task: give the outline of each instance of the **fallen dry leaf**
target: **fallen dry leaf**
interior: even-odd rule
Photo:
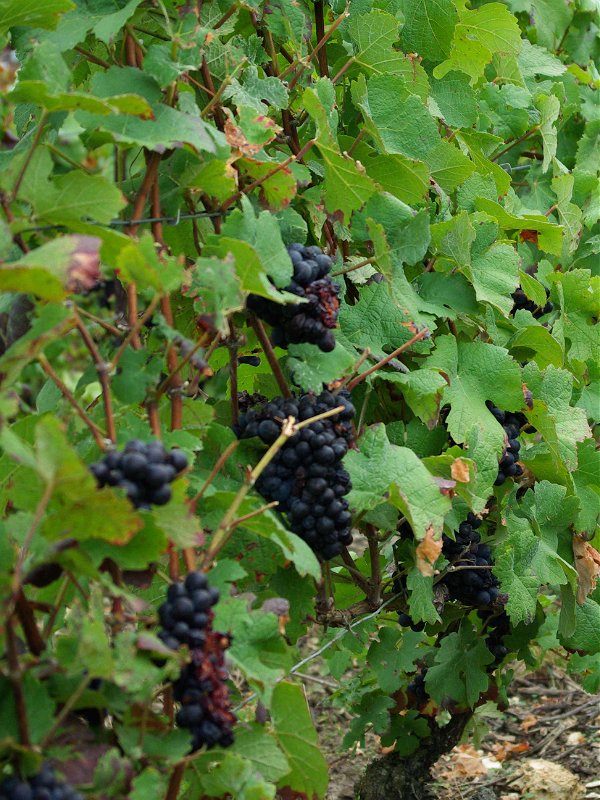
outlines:
[[[505,742],[501,744],[494,745],[492,749],[495,758],[501,763],[511,757],[519,755],[530,750],[530,746],[528,742],[523,742],[515,743]]]
[[[597,579],[600,574],[600,553],[587,542],[577,535],[573,539],[573,551],[575,559],[575,565],[578,576],[578,582],[577,601],[579,605],[583,605],[587,597],[596,587]]]
[[[530,714],[524,718],[521,722],[519,726],[523,731],[527,732],[530,728],[534,726],[538,723],[538,719],[534,715]]]
[[[417,568],[422,575],[430,577],[434,575],[433,565],[436,561],[442,549],[442,542],[441,538],[437,539],[434,538],[434,530],[431,526],[427,529],[425,537],[419,544],[416,549],[416,562]]]

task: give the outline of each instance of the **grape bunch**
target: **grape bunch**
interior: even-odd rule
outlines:
[[[416,673],[414,677],[407,687],[407,693],[410,703],[410,707],[421,710],[428,704],[430,699],[425,687],[425,680],[427,673],[427,668],[424,668]]]
[[[351,516],[345,496],[351,489],[351,479],[341,463],[353,439],[351,421],[355,413],[348,392],[341,391],[336,395],[324,390],[320,395],[306,394],[298,398],[278,398],[263,405],[251,408],[241,415],[235,430],[239,439],[258,437],[267,445],[271,445],[280,435],[283,420],[291,416],[297,420],[303,421],[341,405],[344,409],[334,416],[314,422],[291,436],[267,466],[256,483],[256,490],[269,502],[279,502],[278,510],[286,514],[291,530],[298,535],[325,561],[335,557],[352,541],[350,526]]]
[[[531,312],[534,318],[538,319],[544,315],[550,313],[553,309],[553,303],[548,300],[543,307],[537,306],[534,301],[530,300],[526,295],[522,288],[519,287],[512,295],[514,303],[513,307],[511,311],[511,316],[514,316],[518,310],[527,310]],[[549,290],[546,288],[546,297],[549,298]]]
[[[499,486],[503,484],[508,477],[517,477],[523,474],[523,468],[517,463],[521,444],[518,438],[521,427],[527,423],[526,417],[520,412],[515,413],[503,411],[494,405],[491,401],[487,401],[486,405],[494,417],[503,427],[508,440],[508,445],[499,463],[499,471],[494,485]]]
[[[205,632],[205,640],[202,648],[193,650],[191,654],[191,663],[184,667],[178,679],[174,684],[174,697],[182,705],[175,718],[178,726],[190,730],[192,737],[192,752],[203,746],[210,748],[217,745],[224,747],[230,746],[234,740],[232,729],[236,721],[236,717],[230,709],[228,693],[226,684],[227,672],[225,665],[224,652],[230,644],[229,637],[208,628]]]
[[[181,450],[177,449],[166,451],[162,443],[156,440],[146,443],[139,440],[130,440],[121,453],[115,450],[110,452],[101,460],[90,465],[90,470],[97,480],[99,487],[110,486],[117,486],[125,489],[127,496],[136,508],[150,509],[151,505],[165,505],[171,498],[172,494],[169,484],[188,464],[187,458]]]
[[[172,650],[177,650],[183,645],[187,645],[191,649],[202,648],[205,643],[205,631],[210,621],[210,609],[218,602],[219,596],[218,590],[209,586],[207,578],[202,572],[191,572],[186,577],[184,582],[175,582],[170,585],[167,592],[167,599],[158,609],[161,630],[158,635],[165,645]]]
[[[491,615],[484,611],[479,611],[478,615],[487,625],[486,629],[487,635],[485,642],[488,649],[495,658],[495,663],[499,664],[508,653],[508,649],[505,645],[503,640],[510,632],[510,620],[508,614],[504,611],[497,615]]]
[[[465,568],[458,571],[447,573],[443,580],[452,598],[466,605],[481,609],[489,606],[499,598],[498,582],[490,569],[476,569],[483,567],[491,567],[493,563],[490,546],[481,543],[481,537],[477,530],[482,522],[470,511],[466,520],[459,525],[455,540],[444,534],[442,550],[445,557],[454,565]]]
[[[0,800],[83,800],[83,796],[69,785],[57,779],[50,765],[46,763],[39,773],[25,781],[15,776],[5,778],[0,785]]]
[[[184,580],[172,583],[167,590],[167,599],[158,609],[161,630],[158,635],[165,645],[174,651],[185,645],[189,646],[191,662],[184,667],[173,686],[175,700],[181,703],[181,708],[177,714],[176,721],[179,727],[189,729],[192,735],[192,752],[204,746],[209,748],[218,745],[226,747],[233,743],[232,728],[236,720],[229,707],[224,651],[229,645],[229,637],[212,629],[213,613],[211,609],[219,600],[219,591],[209,585],[206,575],[200,572],[190,572]]]
[[[316,246],[305,246],[301,244],[290,244],[287,249],[293,265],[293,276],[285,291],[297,296],[302,302],[287,304],[279,304],[271,300],[255,295],[250,295],[247,302],[248,308],[260,318],[272,326],[272,340],[275,345],[285,348],[291,343],[311,343],[317,345],[323,352],[331,352],[335,347],[335,338],[331,330],[336,327],[339,310],[339,285],[331,280],[329,274],[333,261]]]

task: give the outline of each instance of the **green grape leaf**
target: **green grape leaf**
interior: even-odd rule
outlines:
[[[403,682],[403,673],[416,671],[415,662],[420,656],[418,646],[424,639],[423,633],[406,630],[399,636],[399,631],[388,627],[381,627],[378,632],[378,639],[372,643],[367,654],[367,662],[375,674],[379,686],[384,693],[391,694],[399,689]]]
[[[42,5],[36,0],[5,0],[0,7],[0,33],[6,33],[11,27],[22,26],[33,28],[39,28],[52,29],[56,27],[62,14],[75,8],[75,4],[69,0],[46,0]]]
[[[424,0],[406,0],[403,5],[405,21],[401,36],[402,45],[406,52],[415,52],[428,61],[438,63],[449,55],[455,24],[459,21],[455,5],[451,0],[435,0],[431,2]]]
[[[303,105],[317,126],[317,141],[316,146],[323,160],[325,171],[325,206],[330,213],[340,212],[347,219],[353,211],[360,208],[376,190],[375,184],[360,165],[350,157],[341,154],[338,145],[331,132],[327,119],[327,112],[318,94],[311,89],[307,89],[303,96]]]
[[[412,450],[390,444],[384,426],[379,424],[368,428],[358,442],[359,450],[349,452],[345,458],[344,463],[352,478],[353,488],[349,496],[350,506],[361,510],[371,510],[381,503],[382,497],[389,495],[390,502],[405,514],[417,538],[422,539],[431,528],[435,534],[441,532],[444,517],[450,507],[449,499],[442,494],[433,477]]]
[[[504,5],[498,2],[492,2],[473,10],[462,7],[458,12],[459,19],[456,24],[449,57],[434,69],[434,77],[441,79],[452,70],[460,70],[468,74],[474,81],[483,75],[486,65],[490,63],[496,53],[517,56],[521,46],[521,37],[517,20]]]
[[[492,663],[494,658],[482,639],[469,624],[465,623],[461,627],[459,632],[450,633],[442,639],[435,657],[434,665],[428,669],[425,679],[425,686],[430,696],[439,704],[450,698],[460,706],[474,707],[482,693],[486,691],[489,683],[489,676],[486,667]]]
[[[400,70],[404,56],[393,48],[398,39],[399,20],[390,14],[380,10],[373,10],[366,14],[357,15],[351,18],[348,24],[348,31],[356,49],[354,60],[357,64],[364,68],[367,74],[395,74]]]

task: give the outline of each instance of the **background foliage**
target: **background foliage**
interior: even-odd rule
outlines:
[[[0,759],[31,773],[48,756],[91,797],[276,797],[324,797],[328,776],[301,685],[293,676],[306,653],[297,643],[316,620],[324,670],[341,683],[336,698],[354,714],[344,743],[351,747],[370,727],[406,756],[454,714],[502,699],[512,673],[491,663],[476,614],[447,601],[435,589],[449,565],[439,553],[439,537],[456,529],[469,510],[481,515],[512,626],[508,658],[535,667],[542,647],[577,651],[571,665],[589,691],[599,690],[600,598],[586,541],[598,548],[598,454],[592,436],[600,402],[597,328],[600,286],[599,5],[593,0],[509,0],[502,2],[395,0],[243,0],[110,0],[0,0],[2,113],[0,256],[2,502],[0,676]],[[234,451],[231,426],[237,390],[277,396],[283,381],[298,392],[357,376],[425,330],[430,334],[355,385],[357,447],[344,459],[354,485],[349,500],[365,544],[324,566],[245,482],[260,454],[245,442]],[[155,613],[170,579],[196,564],[205,566],[222,594],[214,626],[231,634],[231,692],[239,717],[234,746],[188,756],[189,737],[172,725],[172,708],[157,702],[183,655],[156,662]],[[244,310],[249,292],[279,301],[292,272],[286,244],[318,242],[333,256],[343,293],[336,348],[328,354],[307,343],[274,350],[279,367],[274,374]],[[167,507],[137,512],[119,490],[97,488],[86,466],[111,444],[156,435],[186,451],[191,465]],[[525,414],[536,430],[522,437],[523,477],[494,488],[505,436],[485,402]],[[428,706],[410,709],[405,686],[425,667]],[[39,589],[26,580],[34,567],[59,563],[60,578]],[[83,723],[77,709],[105,710],[112,723],[100,729]],[[535,307],[554,306],[544,316],[512,307],[518,286]],[[200,371],[181,350],[181,339],[192,341],[204,363]],[[398,627],[397,610],[408,612],[421,631]],[[260,352],[257,368],[236,360]]]

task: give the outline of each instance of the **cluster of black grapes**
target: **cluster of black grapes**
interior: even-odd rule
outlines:
[[[207,630],[205,643],[202,649],[196,649],[191,651],[191,663],[185,666],[174,686],[174,698],[181,703],[181,708],[177,714],[176,721],[180,727],[190,730],[192,737],[192,752],[203,746],[210,748],[214,746],[228,747],[233,743],[234,737],[232,729],[236,721],[235,715],[231,712],[226,681],[228,676],[225,665],[224,652],[230,644],[229,637],[211,630]]]
[[[317,345],[323,352],[331,352],[335,347],[335,338],[331,330],[336,326],[339,309],[339,285],[333,282],[329,276],[333,261],[316,246],[306,246],[295,243],[287,247],[293,266],[293,276],[290,283],[284,290],[302,299],[300,303],[280,304],[256,295],[250,295],[247,302],[248,308],[272,326],[272,340],[275,345],[285,348],[291,343],[311,343]]]
[[[219,596],[218,590],[209,586],[207,577],[203,573],[197,572],[191,572],[186,577],[185,581],[172,583],[169,587],[167,593],[167,600],[159,607],[158,611],[161,628],[159,637],[167,647],[173,650],[179,649],[183,645],[187,645],[191,649],[202,648],[205,643],[205,629],[209,623],[209,610],[218,602]]]
[[[485,640],[485,644],[494,657],[496,665],[500,663],[508,653],[508,650],[504,643],[504,637],[508,635],[511,629],[509,615],[503,610],[500,614],[492,615],[485,611],[481,610],[477,613],[483,621],[487,621],[487,626],[486,631],[488,635]]]
[[[350,526],[351,516],[345,496],[351,489],[350,477],[341,463],[353,439],[351,420],[355,412],[348,393],[343,391],[336,395],[324,390],[320,395],[306,394],[298,398],[277,398],[261,406],[251,408],[240,416],[236,431],[238,438],[258,437],[269,446],[280,436],[283,419],[291,416],[300,422],[342,405],[344,409],[334,416],[317,421],[307,426],[288,439],[265,469],[256,484],[257,491],[270,502],[277,501],[279,510],[287,515],[291,530],[298,535],[318,554],[325,560],[335,557],[352,541]]]
[[[499,471],[494,485],[498,486],[503,484],[508,477],[517,477],[523,474],[523,468],[517,463],[521,444],[518,438],[522,426],[527,424],[527,420],[524,414],[517,412],[516,413],[503,411],[497,407],[490,401],[486,401],[486,405],[494,417],[504,428],[508,441],[508,445],[499,463]]]
[[[444,534],[442,551],[445,557],[456,567],[463,567],[459,571],[447,573],[443,581],[449,591],[451,599],[455,599],[466,605],[478,608],[486,608],[496,601],[499,595],[498,582],[491,570],[493,563],[490,546],[481,543],[481,536],[477,530],[482,522],[470,511],[467,520],[459,525],[455,540]]]
[[[38,774],[26,780],[22,780],[15,776],[4,779],[0,785],[0,800],[83,800],[83,796],[69,785],[57,779],[50,765],[46,763]]]
[[[175,720],[180,727],[189,729],[192,735],[192,752],[204,746],[209,748],[218,745],[226,747],[233,743],[232,728],[236,720],[229,707],[224,651],[229,645],[229,637],[212,630],[213,613],[210,609],[218,602],[219,594],[215,588],[210,586],[206,575],[200,572],[190,572],[183,582],[177,581],[169,586],[166,601],[158,608],[161,627],[158,637],[171,649],[176,650],[185,645],[189,646],[191,662],[184,667],[174,685],[174,698],[182,704]]]
[[[118,486],[125,489],[127,496],[136,508],[150,509],[151,505],[163,505],[169,502],[172,493],[169,484],[188,464],[186,455],[179,449],[166,450],[161,442],[157,441],[146,443],[139,440],[130,440],[121,453],[115,450],[108,453],[102,460],[90,465],[90,470],[95,477],[100,487],[109,486]]]
[[[429,701],[429,696],[425,687],[425,680],[427,672],[427,668],[424,668],[416,673],[412,680],[407,687],[407,692],[411,707],[421,710]]]
[[[553,303],[548,300],[543,307],[537,306],[533,301],[528,298],[522,288],[519,287],[512,295],[514,303],[513,307],[511,311],[511,315],[514,316],[518,310],[527,310],[531,312],[534,318],[538,319],[544,315],[550,313],[553,309]],[[549,290],[546,288],[546,297],[549,298]]]

